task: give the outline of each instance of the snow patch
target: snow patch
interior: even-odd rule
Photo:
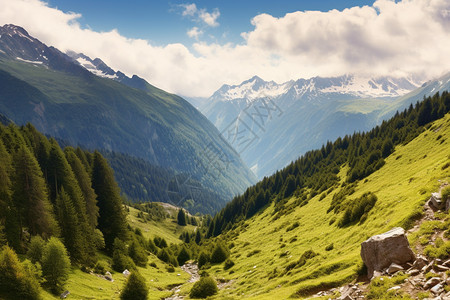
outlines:
[[[17,60],[28,63],[35,64],[43,64],[43,62],[39,61],[32,61],[23,59],[19,57],[16,57],[16,61]]]

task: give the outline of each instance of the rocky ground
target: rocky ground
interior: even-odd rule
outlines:
[[[312,298],[348,300],[361,299],[366,299],[371,296],[370,293],[371,285],[379,286],[383,285],[383,281],[392,283],[396,283],[385,292],[390,296],[382,295],[383,299],[389,299],[392,297],[396,299],[403,298],[404,296],[414,299],[450,300],[450,256],[445,259],[432,259],[423,255],[424,246],[420,244],[413,246],[416,253],[415,260],[401,265],[393,263],[379,272],[375,271],[372,280],[372,285],[370,280],[352,283],[338,288],[318,292]],[[433,206],[432,201],[428,201],[424,208],[424,214],[422,218],[415,223],[414,227],[406,233],[412,234],[418,231],[424,222],[436,221],[445,222],[441,212]],[[448,241],[444,236],[444,230],[435,229],[428,240],[432,244],[439,238]],[[374,300],[378,297],[370,297]]]

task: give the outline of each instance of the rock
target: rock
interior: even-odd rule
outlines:
[[[444,209],[446,205],[447,204],[442,201],[442,197],[440,193],[432,193],[432,194],[429,201],[434,207],[440,210]]]
[[[386,291],[395,291],[401,289],[401,286],[395,286],[390,288]]]
[[[433,262],[430,263],[421,269],[421,272],[425,274],[429,272],[432,268],[433,266]]]
[[[450,267],[450,259],[447,260],[442,264],[448,267]]]
[[[389,274],[393,274],[401,270],[403,270],[405,269],[401,266],[397,264],[393,263],[392,263],[387,270],[388,275]]]
[[[443,292],[444,291],[444,287],[443,287],[442,283],[439,283],[437,284],[433,287],[432,287],[430,291],[434,294],[437,295]]]
[[[448,270],[449,270],[449,268],[445,266],[441,265],[435,265],[433,266],[433,270],[434,270],[438,272],[444,272]]]
[[[420,274],[420,271],[416,269],[412,269],[406,272],[406,273],[412,276],[416,276],[416,275]]]
[[[60,296],[61,300],[62,299],[68,298],[66,297],[71,293],[67,290],[63,292]]]
[[[104,276],[105,279],[112,282],[114,281],[112,277],[112,274],[108,271],[107,271]]]
[[[374,271],[381,271],[386,268],[387,268],[393,263],[401,265],[415,260],[415,256],[410,247],[403,228],[397,227],[385,233],[373,236],[361,244],[361,256],[363,261],[367,267],[368,271],[368,278],[370,279],[373,277]]]
[[[122,272],[125,277],[127,277],[132,273],[128,270],[126,269]]]
[[[421,269],[429,263],[428,259],[425,257],[421,255],[418,255],[416,258],[416,259],[413,264],[413,267],[420,270]]]
[[[426,283],[425,282],[424,289],[429,289],[433,287],[441,282],[441,278],[439,277],[434,277],[430,278]]]

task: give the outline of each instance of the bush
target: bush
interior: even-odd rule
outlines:
[[[296,222],[294,223],[290,226],[286,228],[286,232],[292,231],[292,230],[296,228],[300,225],[299,222]]]
[[[215,263],[221,263],[225,261],[228,257],[229,256],[227,252],[224,247],[220,244],[217,244],[212,253],[210,262],[214,264]]]
[[[445,201],[450,198],[450,185],[446,187],[441,191],[442,199],[444,201]]]
[[[0,299],[23,299],[28,300],[41,299],[39,292],[39,284],[35,277],[35,275],[30,272],[29,268],[24,267],[20,262],[15,252],[7,246],[0,252]]]
[[[112,266],[113,270],[117,271],[118,272],[122,272],[126,269],[131,270],[135,270],[136,266],[132,259],[126,255],[117,251],[115,251],[113,255]]]
[[[68,279],[70,270],[70,260],[66,249],[59,239],[52,237],[47,243],[42,256],[42,269],[43,275],[46,280],[46,284],[54,294],[61,292],[65,284]]]
[[[227,259],[225,262],[224,266],[224,270],[227,270],[234,266],[235,264],[231,259]]]
[[[41,262],[42,257],[45,246],[45,241],[39,236],[33,236],[30,243],[29,248],[27,252],[27,256],[33,263],[40,262]]]
[[[210,261],[210,258],[208,254],[204,252],[201,252],[198,259],[198,267],[200,268],[206,264]]]
[[[184,263],[190,259],[190,254],[187,249],[183,246],[180,251],[177,257],[178,264],[181,265],[179,266],[186,264]]]
[[[192,298],[205,298],[213,295],[217,293],[218,291],[217,285],[215,281],[211,277],[207,276],[208,277],[201,277],[200,280],[195,283],[190,292],[189,296]]]
[[[360,197],[347,204],[347,208],[345,211],[343,216],[338,225],[339,227],[343,227],[353,222],[358,221],[361,223],[365,221],[369,212],[374,206],[377,200],[376,195],[370,192],[364,194]]]
[[[334,244],[332,243],[327,246],[325,248],[326,251],[330,251],[334,249]]]
[[[141,267],[145,267],[147,263],[148,259],[147,253],[146,253],[144,248],[136,241],[133,241],[130,246],[128,250],[129,255],[132,260],[133,260],[135,264]]]
[[[125,286],[120,295],[120,299],[123,300],[143,300],[147,299],[148,295],[148,288],[146,284],[145,280],[140,274],[136,272],[132,272],[129,276],[125,284]]]
[[[94,267],[94,269],[93,271],[98,274],[105,275],[105,274],[108,270],[108,264],[104,261],[98,261]]]

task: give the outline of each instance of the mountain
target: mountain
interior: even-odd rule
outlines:
[[[450,93],[444,92],[441,96],[437,95],[427,98],[422,102],[397,114],[389,120],[367,132],[339,138],[323,147],[306,153],[300,158],[271,176],[265,178],[234,199],[215,216],[209,227],[208,235],[218,237],[214,241],[228,246],[230,254],[228,259],[233,262],[231,269],[227,269],[227,264],[212,266],[207,272],[230,283],[229,288],[220,291],[218,298],[282,299],[311,297],[318,292],[326,292],[326,298],[334,299],[345,294],[339,286],[352,282],[354,286],[366,285],[364,299],[383,299],[410,298],[401,291],[405,291],[410,295],[413,289],[404,281],[407,276],[402,272],[370,282],[364,276],[367,272],[361,259],[361,243],[374,235],[382,233],[399,226],[408,230],[408,238],[415,253],[425,253],[430,262],[439,256],[443,261],[449,258],[450,245],[447,213],[440,211],[433,212],[424,205],[430,198],[431,193],[449,185],[450,175]],[[384,289],[376,297],[373,293],[377,287]],[[400,291],[387,290],[397,285],[402,287]],[[446,278],[444,274],[436,271],[438,277]],[[422,284],[415,288],[421,290]]]
[[[225,85],[213,94],[205,104],[198,108],[225,136],[231,131],[238,132],[246,132],[245,138],[236,139],[230,138],[231,143],[237,150],[245,162],[260,179],[285,166],[310,149],[319,148],[328,141],[358,131],[368,130],[402,109],[432,93],[445,90],[448,86],[449,74],[440,80],[441,86],[433,82],[424,83],[422,87],[415,78],[394,78],[390,77],[364,78],[351,75],[328,78],[317,77],[286,82],[281,84],[265,81],[256,76],[238,85]],[[243,144],[242,140],[251,140],[251,143]]]
[[[202,184],[199,188],[215,194],[220,199],[218,206],[224,205],[232,196],[241,192],[254,181],[254,177],[235,151],[210,122],[185,100],[177,96],[166,92],[144,82],[140,89],[106,78],[93,74],[94,68],[89,70],[89,62],[104,74],[119,77],[118,72],[112,74],[109,68],[98,60],[91,61],[85,56],[79,56],[87,62],[83,65],[71,57],[52,47],[47,46],[31,36],[22,28],[12,25],[4,25],[0,30],[0,112],[19,125],[31,122],[42,132],[63,140],[73,145],[81,145],[89,149],[97,149],[128,154],[144,160],[154,165],[170,169]],[[196,200],[192,193],[177,195],[179,201]],[[132,82],[142,81],[135,77],[131,77]]]

